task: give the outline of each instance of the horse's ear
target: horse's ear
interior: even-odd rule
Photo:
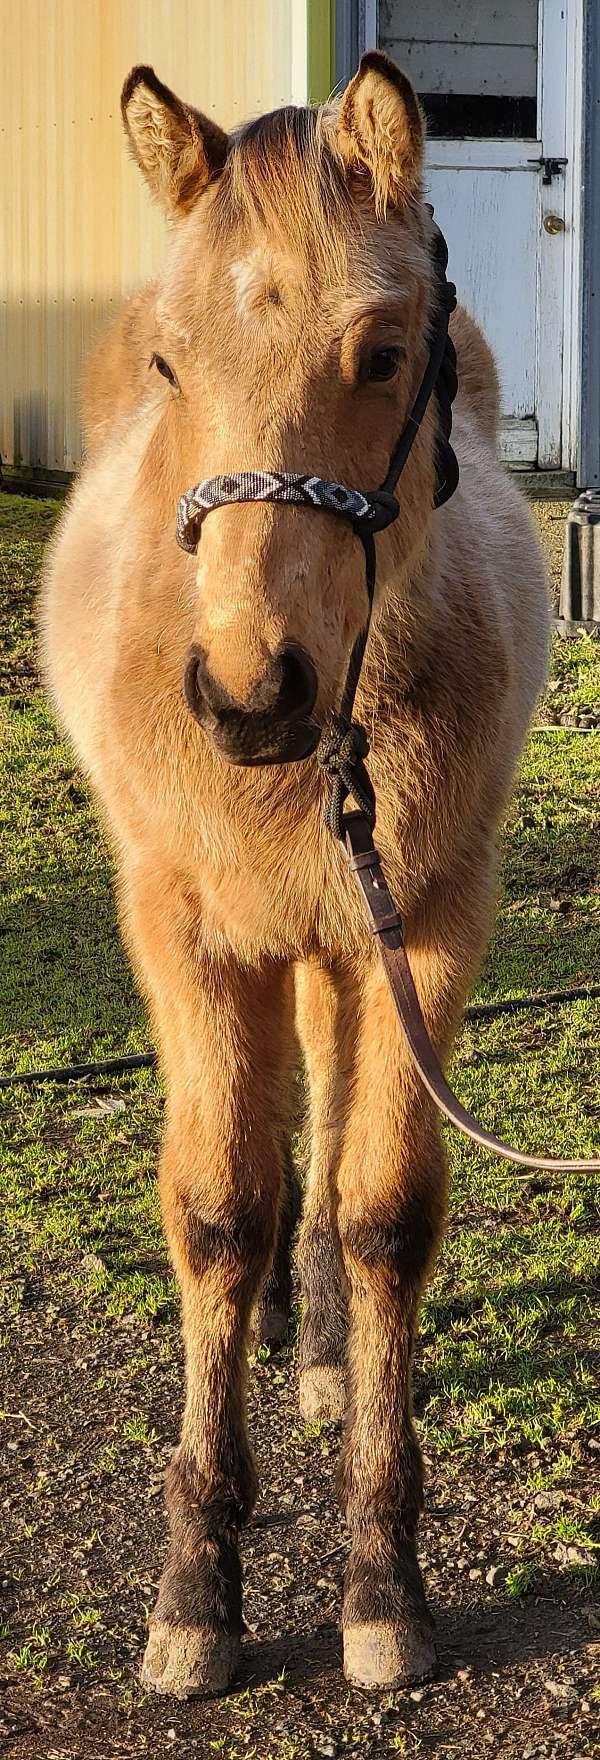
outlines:
[[[149,66],[136,66],[129,75],[122,90],[121,107],[126,133],[134,156],[145,176],[152,192],[169,212],[187,212],[205,188],[223,169],[229,146],[228,137],[218,125],[181,101],[160,81]]]
[[[369,174],[377,213],[384,218],[389,206],[401,208],[419,193],[423,161],[425,128],[421,109],[410,82],[395,64],[383,53],[373,50],[362,57],[358,71],[343,93],[338,117],[337,134],[338,149],[349,170]]]

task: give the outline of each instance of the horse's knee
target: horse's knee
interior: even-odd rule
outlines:
[[[436,1200],[428,1193],[396,1198],[384,1205],[381,1201],[377,1206],[347,1205],[340,1211],[339,1222],[340,1243],[347,1276],[351,1285],[368,1286],[375,1297],[392,1301],[418,1295],[432,1258],[440,1231],[441,1218]]]
[[[278,1193],[274,1183],[265,1184],[264,1189],[248,1189],[247,1182],[236,1191],[230,1189],[226,1196],[211,1193],[205,1184],[198,1188],[170,1183],[167,1190],[163,1189],[163,1211],[172,1255],[180,1281],[185,1284],[202,1282],[204,1288],[208,1283],[215,1299],[236,1297],[241,1300],[247,1291],[253,1293],[269,1265],[273,1251],[277,1221]]]
[[[268,1198],[252,1196],[230,1202],[223,1216],[216,1220],[188,1199],[180,1200],[184,1213],[183,1237],[187,1262],[192,1275],[199,1279],[218,1267],[227,1286],[235,1286],[259,1276],[272,1250],[275,1229],[276,1209]]]

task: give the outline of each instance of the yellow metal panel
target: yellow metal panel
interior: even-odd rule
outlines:
[[[80,460],[78,393],[82,359],[101,322],[118,306],[124,294],[152,275],[161,257],[165,226],[126,150],[119,115],[119,96],[124,77],[134,63],[150,63],[165,82],[227,127],[280,104],[306,101],[306,0],[17,0],[0,0],[0,136],[4,194],[0,209],[0,452],[5,461],[57,470],[72,470]]]

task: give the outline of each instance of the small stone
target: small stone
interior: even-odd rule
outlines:
[[[485,1579],[487,1584],[494,1589],[502,1586],[506,1580],[508,1572],[506,1567],[501,1564],[496,1564],[489,1567],[486,1573]]]
[[[581,1700],[581,1708],[583,1712],[587,1713],[591,1710],[591,1706],[590,1702],[585,1698]]]
[[[330,1741],[324,1743],[319,1747],[318,1751],[322,1756],[333,1757],[336,1753],[336,1745]]]
[[[176,1737],[176,1730],[172,1727],[167,1730],[167,1740],[171,1741],[175,1741]]]
[[[560,1542],[556,1547],[554,1553],[554,1560],[560,1564],[578,1565],[587,1567],[592,1566],[597,1562],[597,1553],[594,1549],[572,1544],[567,1544]]]
[[[469,1580],[474,1581],[479,1580],[482,1574],[480,1567],[474,1567],[468,1570]]]
[[[414,1703],[419,1704],[423,1701],[425,1695],[424,1693],[424,1689],[419,1688],[411,1691],[410,1698]]]
[[[537,1493],[533,1500],[533,1506],[536,1511],[550,1511],[559,1509],[563,1502],[563,1496],[559,1491],[551,1490],[545,1490]]]
[[[569,1700],[572,1696],[572,1688],[564,1682],[555,1679],[547,1678],[544,1682],[545,1690],[553,1697],[560,1700]]]
[[[470,1672],[471,1672],[469,1668],[464,1667],[459,1669],[457,1675],[458,1679],[464,1682],[468,1681],[470,1678]]]

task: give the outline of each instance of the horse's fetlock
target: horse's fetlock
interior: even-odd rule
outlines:
[[[204,1541],[234,1536],[250,1515],[256,1499],[258,1482],[253,1458],[242,1437],[232,1441],[227,1473],[201,1468],[191,1449],[182,1444],[175,1450],[166,1472],[166,1499],[173,1532],[187,1530],[188,1541],[192,1548]]]
[[[354,1538],[344,1577],[344,1624],[397,1623],[400,1611],[406,1619],[428,1618],[424,1588],[418,1561],[414,1534],[395,1531],[380,1522],[363,1529],[358,1537]]]
[[[239,1635],[243,1629],[241,1564],[236,1543],[232,1537],[202,1538],[194,1537],[193,1549],[186,1534],[185,1543],[174,1532],[166,1565],[161,1578],[157,1602],[153,1612],[153,1620],[177,1627],[226,1632]]]

